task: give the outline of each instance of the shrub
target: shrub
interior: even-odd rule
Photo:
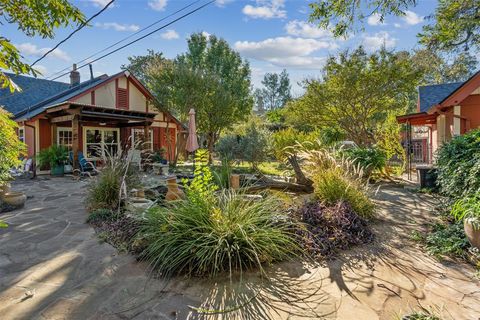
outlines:
[[[93,224],[106,221],[110,221],[114,220],[117,216],[115,212],[109,209],[101,208],[93,211],[89,213],[89,214],[86,221],[88,223],[93,223]]]
[[[107,209],[114,210],[119,208],[123,203],[123,201],[126,197],[127,189],[138,187],[140,183],[136,168],[135,168],[121,156],[119,151],[117,155],[109,155],[106,159],[105,165],[99,173],[99,174],[91,183],[88,188],[86,200],[87,208],[91,211],[97,209]]]
[[[307,229],[300,229],[299,232],[303,239],[309,252],[316,256],[329,257],[337,251],[350,248],[351,246],[370,242],[374,240],[374,235],[368,226],[367,222],[356,214],[352,208],[344,202],[339,202],[332,206],[326,206],[325,204],[317,202],[305,203],[297,212],[297,216]]]
[[[349,204],[356,213],[362,217],[369,218],[373,216],[374,212],[374,205],[368,197],[364,187],[360,181],[349,178],[343,174],[343,172],[337,168],[334,168],[320,171],[313,177],[314,187],[314,192],[317,198],[329,206],[334,205],[339,202],[344,201]]]
[[[68,159],[68,148],[62,145],[58,145],[54,144],[48,148],[41,150],[37,156],[37,162],[40,167],[44,167],[48,166],[51,168],[62,165],[66,163]]]
[[[446,196],[454,200],[473,194],[480,189],[480,129],[476,129],[464,135],[454,137],[452,140],[442,145],[437,152],[436,159],[438,174],[437,182],[440,188],[440,192]]]
[[[439,257],[444,256],[450,256],[466,258],[468,248],[471,247],[465,235],[462,223],[458,222],[451,224],[444,224],[438,223],[433,226],[433,230],[426,238],[426,247],[429,254]]]
[[[385,153],[381,150],[376,148],[352,148],[343,151],[348,158],[352,160],[354,164],[358,164],[365,172],[372,172],[375,170],[382,171],[386,164],[386,157]]]
[[[219,154],[222,159],[241,159],[241,150],[240,143],[241,135],[225,135],[220,138],[217,143],[215,147],[216,152]]]
[[[152,266],[166,276],[181,273],[192,275],[213,275],[223,272],[243,271],[255,267],[263,271],[263,264],[289,258],[298,250],[292,225],[281,203],[272,197],[266,197],[260,200],[248,200],[242,193],[231,189],[221,191],[213,197],[191,197],[191,193],[187,192],[187,199],[168,203],[167,207],[155,207],[147,211],[138,235],[146,244],[146,248],[142,254],[143,259],[148,260]]]
[[[476,194],[460,199],[456,201],[452,208],[451,214],[458,220],[456,221],[461,221],[468,220],[468,222],[472,224],[475,229],[480,229],[480,192],[477,192]]]
[[[26,148],[24,144],[20,141],[16,132],[17,125],[14,121],[10,119],[11,115],[2,108],[0,106],[0,186],[11,179],[10,169],[17,166],[21,163],[19,159],[25,152]]]

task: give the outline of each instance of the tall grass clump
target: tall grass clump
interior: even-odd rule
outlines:
[[[137,169],[129,163],[119,150],[116,155],[107,154],[104,160],[106,164],[90,184],[88,188],[86,200],[87,208],[91,211],[98,209],[106,209],[115,210],[119,208],[126,197],[127,189],[138,187],[140,184],[140,180],[138,174]]]
[[[212,183],[213,178],[207,167],[196,169],[196,178],[186,189],[186,199],[170,202],[165,206],[154,207],[146,212],[138,236],[147,246],[141,257],[150,262],[152,267],[165,276],[179,274],[212,276],[224,272],[240,272],[256,267],[263,273],[264,264],[289,258],[298,253],[299,247],[295,237],[295,229],[282,203],[273,197],[266,197],[252,200],[240,191],[229,189],[215,191],[216,187]]]
[[[362,179],[364,175],[362,166],[341,154],[320,147],[316,147],[309,146],[306,148],[299,144],[299,148],[303,151],[299,153],[304,162],[304,166],[309,177],[313,181],[314,193],[317,198],[329,206],[335,205],[340,202],[345,202],[360,216],[364,218],[369,218],[373,216],[375,207],[369,196],[369,191],[367,182]]]

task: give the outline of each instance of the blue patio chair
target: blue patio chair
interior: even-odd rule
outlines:
[[[96,168],[94,164],[86,159],[83,154],[84,153],[80,151],[77,153],[78,157],[78,162],[81,175],[86,174],[96,174]],[[70,161],[73,165],[73,152],[69,152],[69,155]]]

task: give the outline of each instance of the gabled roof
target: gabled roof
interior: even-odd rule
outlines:
[[[13,114],[17,113],[46,99],[63,91],[68,89],[71,85],[61,82],[42,79],[27,76],[5,73],[22,89],[21,93],[17,91],[12,94],[8,88],[0,89],[0,106],[2,106],[8,111]]]
[[[56,105],[60,103],[68,101],[69,99],[78,95],[83,92],[100,84],[108,80],[113,77],[117,76],[119,74],[109,77],[105,75],[100,76],[83,82],[77,85],[69,88],[47,98],[41,101],[36,104],[29,106],[21,111],[14,114],[14,118],[17,120],[24,120],[29,119],[41,113],[46,110],[49,106]]]
[[[440,103],[448,97],[460,87],[465,83],[463,82],[457,82],[453,83],[438,84],[436,85],[421,86],[418,88],[419,96],[419,100],[420,112],[426,112],[432,107]]]

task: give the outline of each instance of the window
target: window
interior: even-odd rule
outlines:
[[[25,131],[24,127],[20,127],[18,130],[18,137],[21,142],[25,142]]]
[[[85,136],[84,145],[84,149],[86,152],[86,158],[92,159],[96,159],[105,157],[109,155],[114,155],[118,152],[119,148],[119,129],[115,128],[84,128]]]
[[[143,149],[144,143],[143,145],[144,137],[144,129],[142,128],[133,128],[132,133],[132,146],[134,146],[139,149]],[[147,140],[148,141],[145,146],[148,149],[153,150],[153,130],[149,128],[149,136]]]
[[[66,146],[70,151],[72,147],[72,145],[73,137],[71,128],[62,128],[58,127],[57,130],[57,145],[61,145]]]

